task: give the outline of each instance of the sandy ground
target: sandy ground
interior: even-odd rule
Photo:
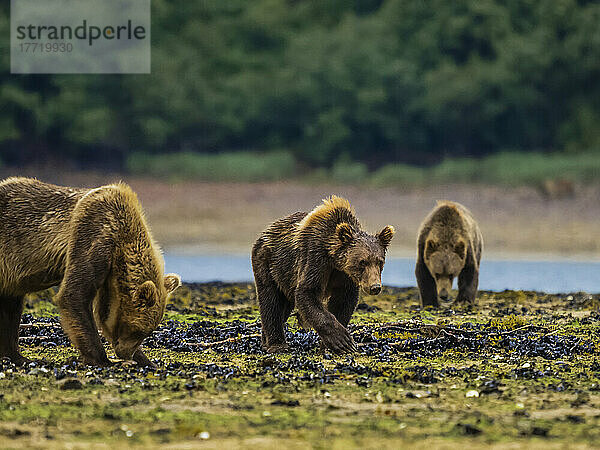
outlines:
[[[533,187],[508,188],[495,186],[463,185],[435,186],[422,189],[375,189],[356,186],[324,185],[314,186],[300,182],[282,183],[214,183],[186,182],[174,183],[146,178],[136,178],[115,174],[41,172],[31,169],[18,171],[3,169],[2,176],[23,175],[36,176],[42,180],[66,185],[93,186],[117,180],[127,181],[139,195],[156,238],[168,250],[192,252],[213,252],[248,253],[253,242],[260,231],[274,220],[295,211],[312,209],[324,197],[333,193],[347,197],[353,205],[364,227],[374,232],[387,224],[392,224],[397,232],[390,251],[393,256],[414,255],[416,233],[420,222],[439,198],[457,201],[468,207],[479,222],[483,233],[486,255],[496,257],[530,257],[534,258],[567,257],[596,260],[600,255],[600,186],[578,186],[575,199],[547,200]]]

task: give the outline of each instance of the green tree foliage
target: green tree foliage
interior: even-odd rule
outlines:
[[[218,152],[247,149],[290,149],[299,161],[310,166],[339,166],[348,159],[362,161],[373,167],[385,162],[432,163],[449,156],[481,155],[503,149],[589,151],[600,147],[600,3],[580,0],[466,0],[462,2],[393,0],[226,0],[187,1],[179,0],[152,0],[152,75],[13,76],[9,74],[8,29],[8,5],[0,6],[1,49],[0,58],[0,150],[16,142],[24,152],[44,150],[61,157],[84,158],[91,148],[112,148],[123,154],[130,152]]]

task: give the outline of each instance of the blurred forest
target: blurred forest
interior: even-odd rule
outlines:
[[[358,162],[371,171],[391,162],[429,166],[449,158],[483,156],[505,151],[600,154],[600,3],[586,0],[465,0],[457,3],[444,0],[252,0],[152,0],[152,75],[10,75],[8,1],[0,5],[0,65],[0,159],[15,166],[35,160],[74,161],[83,166],[119,168],[145,167],[138,154],[272,152],[283,165],[298,164],[309,168],[332,167],[344,161]]]

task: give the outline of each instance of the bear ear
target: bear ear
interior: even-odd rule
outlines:
[[[164,276],[164,285],[167,291],[167,293],[171,293],[172,292],[176,289],[181,286],[181,279],[179,275],[177,274],[171,273]]]
[[[138,287],[136,294],[137,300],[137,305],[141,307],[150,307],[154,305],[156,301],[158,293],[156,286],[152,281],[147,281]]]
[[[354,237],[352,228],[350,224],[346,223],[339,223],[336,228],[336,235],[343,245],[347,245],[351,243]]]
[[[465,244],[462,240],[455,245],[454,252],[462,258],[466,257],[465,256]]]
[[[376,236],[382,246],[383,246],[385,250],[389,245],[395,233],[395,230],[393,226],[389,225],[388,225],[382,229]]]

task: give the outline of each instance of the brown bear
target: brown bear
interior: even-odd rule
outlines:
[[[457,203],[448,201],[438,201],[437,205],[424,220],[419,229],[417,240],[417,258],[415,271],[421,299],[421,306],[439,306],[439,300],[447,303],[454,278],[458,276],[458,294],[456,301],[474,304],[478,286],[479,267],[483,244],[482,235],[476,222],[469,211],[463,206]]]
[[[300,322],[314,328],[319,335],[324,346],[336,353],[351,352],[355,350],[354,341],[346,328],[358,302],[359,288],[367,294],[376,295],[381,291],[381,273],[384,267],[386,251],[394,234],[394,227],[387,226],[375,236],[362,230],[349,201],[332,195],[310,212],[297,212],[275,222],[261,234],[252,249],[252,263],[262,324],[262,345],[269,352],[288,351],[284,331],[284,326],[294,307],[297,307]]]
[[[545,199],[550,200],[569,198],[575,198],[575,187],[574,183],[570,180],[562,178],[557,179],[544,179],[539,187],[542,195]]]
[[[8,178],[0,183],[0,299],[0,357],[9,357],[15,364],[28,361],[19,353],[18,335],[25,294],[61,284],[56,299],[64,330],[87,364],[106,366],[111,364],[102,345],[98,332],[99,327],[120,359],[132,359],[142,365],[153,365],[138,346],[157,327],[163,316],[168,295],[180,285],[180,277],[174,274],[163,276],[163,260],[160,250],[153,239],[136,195],[126,184],[119,183],[88,190],[57,186],[26,178]]]

